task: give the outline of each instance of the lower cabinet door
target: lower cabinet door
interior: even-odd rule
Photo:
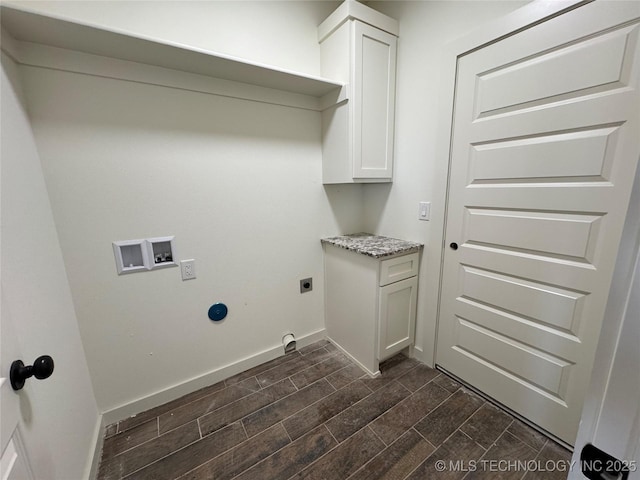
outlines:
[[[382,361],[414,343],[417,294],[417,287],[418,277],[415,276],[380,288],[379,307],[378,357]]]

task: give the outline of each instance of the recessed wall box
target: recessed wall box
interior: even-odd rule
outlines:
[[[113,247],[118,274],[124,274],[147,270],[148,268],[146,240],[127,240],[113,242]]]
[[[147,239],[118,241],[113,242],[113,246],[117,270],[119,275],[129,273],[173,266],[177,266],[177,262],[174,260],[175,256],[174,239],[173,235],[168,237],[159,237]]]
[[[149,268],[152,269],[167,267],[172,266],[177,266],[177,262],[175,261],[174,236],[170,236],[168,237],[160,237],[148,239],[146,241],[148,245],[148,251],[150,262]]]

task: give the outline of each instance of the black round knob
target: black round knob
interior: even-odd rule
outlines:
[[[25,366],[21,360],[17,360],[12,363],[10,369],[10,382],[13,389],[18,390],[22,389],[26,380],[34,375],[38,379],[46,379],[53,373],[54,367],[53,359],[49,355],[44,355],[37,358],[32,366]]]
[[[310,282],[305,282],[303,285],[304,288],[306,289],[310,288],[311,285]]]
[[[34,362],[32,369],[33,376],[38,379],[45,379],[49,377],[53,373],[54,367],[54,363],[53,358],[47,355],[44,355],[37,358]]]
[[[450,243],[450,248],[454,250],[457,250],[458,248],[458,244],[454,242]]]

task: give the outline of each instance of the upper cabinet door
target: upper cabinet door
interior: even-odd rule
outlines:
[[[395,99],[396,45],[396,37],[376,28],[355,20],[353,24],[352,83],[352,120],[351,124],[353,139],[353,179],[392,179]]]
[[[327,95],[323,100],[322,120],[323,184],[391,182],[393,173],[393,152],[395,101],[396,49],[399,26],[396,20],[358,2],[346,1],[318,27],[318,36],[321,48],[321,70],[324,77],[347,84],[343,91]]]

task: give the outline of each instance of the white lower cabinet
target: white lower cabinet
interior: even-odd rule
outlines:
[[[413,345],[415,337],[415,327],[417,296],[419,252],[379,259],[331,245],[325,245],[325,321],[328,338],[371,376],[379,375],[379,362]]]
[[[389,357],[413,344],[414,340],[418,280],[416,276],[388,285],[379,288],[378,348],[378,359],[382,360]]]

